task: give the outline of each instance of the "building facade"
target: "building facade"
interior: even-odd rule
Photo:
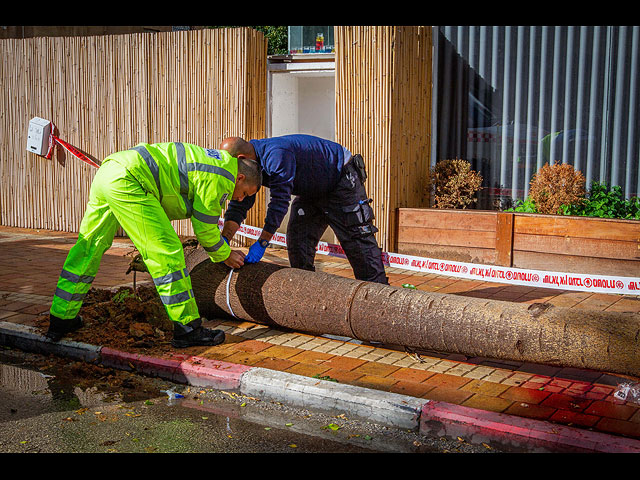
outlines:
[[[526,199],[532,176],[546,163],[569,163],[582,172],[589,187],[593,181],[620,186],[628,199],[640,193],[640,150],[637,143],[640,133],[640,115],[638,111],[640,76],[638,71],[640,26],[433,26],[433,71],[431,132],[431,151],[428,156],[432,167],[439,160],[458,158],[468,160],[483,177],[483,189],[480,193],[478,209],[508,208],[516,199]],[[331,63],[334,47],[332,27],[289,26],[289,50],[297,62],[324,56]],[[319,127],[316,131],[305,111],[315,112],[318,104],[330,105],[332,98],[330,84],[331,68],[322,67],[322,74],[310,61],[305,68],[298,62],[295,75],[299,78],[323,75],[325,88],[304,91],[297,88],[296,118],[307,118],[306,133],[330,136]],[[284,76],[271,85],[273,104],[283,101]],[[279,132],[278,121],[273,110],[271,132]]]
[[[492,208],[527,196],[530,179],[544,164],[565,163],[582,172],[589,187],[593,181],[620,186],[627,197],[637,196],[640,191],[640,169],[638,96],[640,89],[638,71],[640,27],[603,26],[434,26],[434,97],[435,119],[432,161],[454,158],[465,158],[485,177],[479,207]]]

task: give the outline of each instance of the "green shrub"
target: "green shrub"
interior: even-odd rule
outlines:
[[[606,183],[592,182],[591,187],[583,202],[575,203],[571,205],[561,205],[557,214],[563,215],[580,216],[603,218],[610,218],[640,220],[640,198],[634,197],[625,200],[622,188],[618,186],[608,187]],[[516,200],[516,207],[504,210],[508,212],[541,213],[537,207],[535,202],[530,196],[525,200]]]
[[[532,197],[528,197],[524,200],[517,199],[515,203],[515,207],[504,210],[507,212],[511,212],[534,213],[538,213],[535,203],[531,198]]]
[[[581,205],[562,205],[562,213],[565,215],[572,215],[605,218],[634,219],[640,219],[640,199],[636,197],[625,199],[621,186],[614,186],[609,188],[606,183],[593,182],[585,203]]]

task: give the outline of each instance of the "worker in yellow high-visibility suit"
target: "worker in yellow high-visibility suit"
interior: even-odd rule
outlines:
[[[110,247],[120,224],[142,256],[168,314],[174,325],[173,346],[180,348],[199,345],[210,346],[222,343],[225,338],[223,331],[204,328],[195,301],[181,243],[170,221],[190,217],[197,238],[213,262],[223,262],[233,269],[244,265],[244,252],[232,249],[221,235],[218,220],[227,199],[241,200],[256,193],[261,185],[261,174],[257,163],[239,154],[237,159],[224,150],[208,149],[185,143],[142,144],[108,156],[97,171],[90,190],[89,201],[80,228],[77,242],[69,252],[57,284],[50,311],[50,324],[47,336],[54,341],[82,326],[82,320],[78,313],[99,267],[104,252]]]

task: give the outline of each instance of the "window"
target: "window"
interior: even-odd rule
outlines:
[[[335,48],[333,30],[333,26],[288,26],[288,49],[290,54],[307,53],[335,53]]]
[[[638,96],[640,92],[640,76],[638,71],[640,26],[444,26],[433,28],[437,57],[437,86],[434,92],[437,108],[435,160],[462,158],[471,162],[474,169],[483,175],[484,181],[478,208],[490,209],[526,197],[532,175],[546,163],[569,163],[582,172],[589,188],[592,181],[605,182],[610,186],[619,185],[627,197],[639,195],[640,189],[640,152],[638,146],[640,135],[640,115],[638,111]]]

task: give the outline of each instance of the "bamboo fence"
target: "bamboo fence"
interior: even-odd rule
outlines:
[[[366,184],[368,194],[373,200],[378,242],[383,250],[397,251],[397,209],[401,207],[429,207],[429,176],[432,64],[432,47],[431,28],[424,26],[336,26],[336,140],[354,153],[361,153],[367,166],[368,178]]]
[[[216,148],[225,136],[236,135],[251,138],[264,138],[266,118],[266,41],[263,35],[249,28],[222,29],[80,37],[42,37],[0,40],[0,85],[0,225],[77,232],[88,198],[88,192],[95,170],[58,147],[52,161],[25,151],[28,120],[36,116],[54,121],[59,137],[96,159],[143,142],[183,141]],[[431,94],[431,27],[371,26],[336,26],[336,140],[364,157],[368,170],[367,190],[374,201],[378,241],[384,250],[396,249],[396,212],[399,207],[428,207]],[[245,223],[261,227],[266,211],[263,190]],[[193,235],[189,220],[173,222],[178,234]]]
[[[35,116],[50,120],[56,125],[56,135],[98,161],[113,152],[130,148],[140,142],[182,141],[216,149],[224,137],[234,135],[258,139],[265,135],[267,42],[262,33],[248,28],[189,30],[188,31],[81,37],[45,37],[0,40],[0,220],[0,225],[77,232],[88,200],[88,193],[95,170],[58,147],[51,160],[26,151],[28,121]],[[260,224],[266,212],[262,191],[255,207],[249,213],[247,223]],[[190,221],[174,221],[177,234],[193,235]]]

